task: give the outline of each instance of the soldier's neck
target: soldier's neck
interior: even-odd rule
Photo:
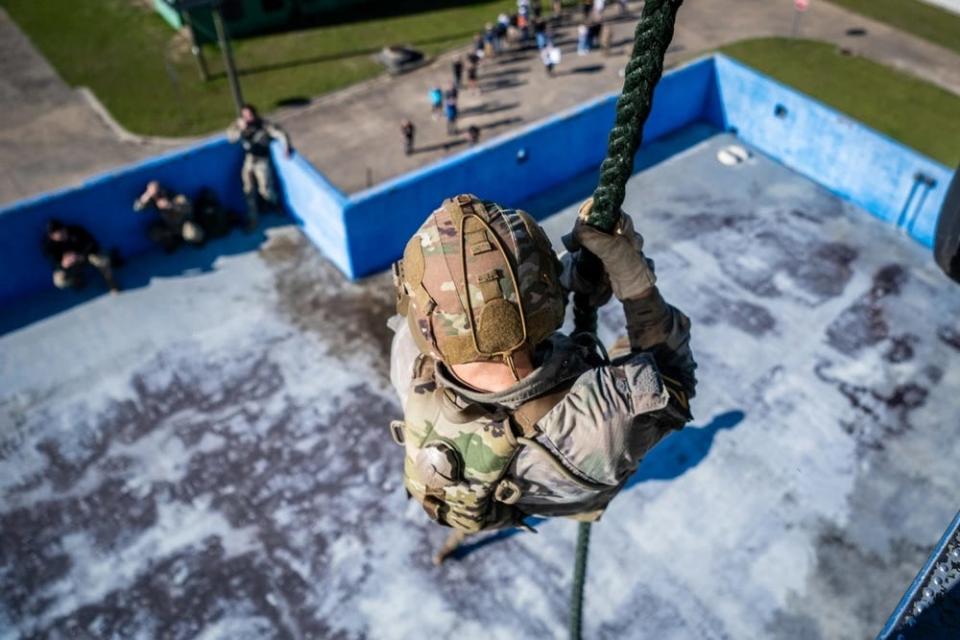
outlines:
[[[475,362],[471,363],[453,365],[449,367],[456,377],[467,385],[479,391],[493,393],[503,391],[511,387],[518,382],[511,369],[507,364],[499,362]],[[534,370],[529,351],[523,350],[514,354],[514,362],[518,376],[521,380]]]

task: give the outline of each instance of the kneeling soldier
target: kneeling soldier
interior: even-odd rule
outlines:
[[[464,533],[520,525],[528,515],[563,516],[595,521],[628,480],[648,451],[673,430],[681,429],[691,418],[688,402],[695,390],[694,362],[689,346],[689,319],[664,301],[629,216],[624,213],[614,234],[605,234],[578,221],[571,244],[598,255],[606,270],[599,282],[585,282],[577,268],[581,251],[567,255],[562,265],[544,232],[527,213],[465,195],[447,200],[430,215],[406,246],[402,261],[395,265],[399,315],[392,349],[391,378],[404,404],[404,421],[391,424],[392,435],[405,447],[404,481],[407,490],[435,521]],[[590,333],[560,334],[569,292],[588,293],[598,305],[609,299],[611,289],[624,306],[627,334],[611,362]],[[580,210],[585,221],[590,200]]]

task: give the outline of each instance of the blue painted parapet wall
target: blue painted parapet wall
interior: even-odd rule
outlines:
[[[830,108],[723,55],[715,55],[667,73],[657,88],[653,110],[645,128],[644,145],[697,122],[736,132],[745,142],[885,221],[899,227],[924,246],[931,247],[935,225],[952,173],[948,168]],[[383,269],[400,255],[407,239],[443,198],[467,191],[508,204],[518,203],[598,166],[604,156],[615,107],[616,93],[586,103],[453,157],[345,198],[339,220],[322,213],[327,222],[345,233],[346,250],[329,255],[348,276],[359,277]],[[317,188],[329,190],[326,180]]]
[[[183,151],[167,154],[99,176],[76,187],[57,191],[17,203],[0,211],[0,305],[52,286],[51,267],[42,254],[41,246],[47,219],[58,218],[69,224],[81,224],[93,233],[104,250],[118,249],[125,258],[135,256],[152,247],[146,233],[151,214],[133,212],[132,205],[150,180],[157,180],[170,189],[193,196],[204,187],[211,188],[228,208],[243,210],[243,198],[238,179],[243,153],[223,138],[216,138]]]
[[[947,168],[800,93],[722,55],[701,59],[666,74],[657,88],[653,110],[645,128],[645,144],[695,123],[706,123],[718,129],[735,131],[745,142],[904,231],[920,243],[931,247],[937,217],[952,173]],[[349,277],[356,278],[381,270],[399,257],[408,237],[444,198],[466,191],[511,205],[547,191],[599,165],[604,156],[617,96],[610,94],[349,197],[339,191],[303,158],[274,156],[288,209],[317,247]],[[86,225],[107,248],[115,247],[132,256],[149,247],[145,235],[146,218],[133,214],[129,206],[149,179],[159,179],[173,189],[191,194],[205,186],[212,187],[231,208],[243,208],[239,185],[240,150],[219,137],[182,152],[170,154],[102,176],[79,187],[50,194],[0,210],[0,305],[50,285],[50,270],[38,251],[43,225],[50,216]]]
[[[725,129],[733,129],[743,141],[759,149],[793,170],[809,178],[881,219],[902,229],[923,245],[932,247],[937,218],[952,176],[948,168],[846,116],[725,56],[714,56],[717,79],[718,99]]]
[[[365,275],[384,268],[399,257],[409,237],[444,198],[461,193],[471,193],[509,205],[513,205],[545,191],[599,165],[605,155],[609,133],[614,120],[616,95],[612,94],[583,104],[456,156],[366,190],[351,197],[344,212],[349,248],[350,264],[340,266],[351,276]],[[702,119],[709,96],[715,92],[713,60],[706,59],[665,75],[657,89],[655,106],[645,126],[645,142],[650,142]]]

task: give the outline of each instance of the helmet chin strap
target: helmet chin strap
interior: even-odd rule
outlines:
[[[521,379],[514,360],[514,355],[515,351],[503,355],[504,361],[509,367],[512,375],[515,381],[518,383]]]

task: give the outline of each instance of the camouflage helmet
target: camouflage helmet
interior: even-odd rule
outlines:
[[[460,195],[446,200],[427,219],[406,245],[402,261],[394,265],[398,313],[406,317],[418,349],[450,365],[482,361],[502,360],[513,368],[512,355],[526,346],[534,346],[557,330],[563,323],[566,299],[559,279],[562,268],[545,233],[529,214],[469,195]]]

